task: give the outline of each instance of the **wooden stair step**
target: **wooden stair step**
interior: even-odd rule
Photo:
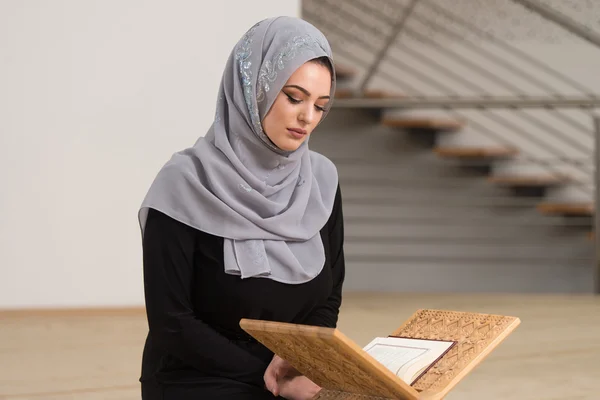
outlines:
[[[535,176],[515,175],[498,175],[496,176],[492,176],[488,178],[490,182],[503,186],[524,187],[542,187],[553,186],[568,183],[570,179],[566,176]]]
[[[336,78],[339,79],[349,79],[353,78],[356,74],[356,70],[350,67],[343,65],[335,65],[334,69],[335,69]]]
[[[366,98],[404,98],[405,96],[398,93],[391,92],[383,89],[368,89],[364,92],[363,96]]]
[[[353,93],[351,88],[337,88],[335,94],[335,98],[338,99],[344,99],[353,97]]]
[[[361,94],[360,96],[356,96],[352,88],[340,88],[336,90],[335,97],[340,99],[357,98],[368,98],[372,99],[393,98],[401,98],[405,96],[379,89],[368,89]]]
[[[451,131],[462,129],[466,124],[464,121],[449,119],[434,117],[429,118],[425,117],[386,117],[382,120],[383,125],[396,128],[419,129],[427,129]]]
[[[542,203],[537,206],[538,211],[544,214],[554,215],[577,216],[592,216],[594,212],[594,207],[592,203]]]
[[[433,150],[438,156],[448,158],[476,159],[485,158],[502,158],[516,156],[519,152],[517,149],[505,147],[483,147],[479,148],[475,147],[437,147]]]

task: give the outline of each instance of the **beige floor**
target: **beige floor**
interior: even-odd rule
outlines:
[[[462,382],[454,389],[447,399],[569,399],[573,400],[600,399],[600,297],[575,296],[459,295],[384,295],[346,294],[338,328],[360,345],[365,345],[372,337],[389,333],[418,308],[435,308],[514,315],[521,318],[522,324],[505,342]],[[140,398],[137,381],[141,348],[146,330],[145,316],[138,311],[124,311],[119,313],[86,315],[60,314],[42,316],[0,313],[0,400],[26,399],[128,400]]]

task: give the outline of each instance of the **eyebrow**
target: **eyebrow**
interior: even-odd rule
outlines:
[[[283,88],[288,88],[288,87],[297,89],[299,90],[308,96],[311,96],[311,94],[309,91],[302,87],[297,85],[288,85]],[[330,99],[330,96],[326,95],[328,96],[321,96],[317,99]]]

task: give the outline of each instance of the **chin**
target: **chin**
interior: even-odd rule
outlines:
[[[304,142],[305,141],[299,141],[301,142],[296,141],[292,141],[286,140],[281,143],[276,145],[282,150],[285,151],[294,151],[298,149]]]
[[[306,140],[295,140],[291,138],[287,137],[283,137],[278,140],[273,142],[278,148],[284,151],[288,151],[288,152],[297,150],[305,141]]]

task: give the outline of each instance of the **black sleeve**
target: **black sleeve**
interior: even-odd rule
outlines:
[[[308,325],[336,328],[339,312],[342,300],[342,288],[345,276],[345,265],[343,245],[344,245],[344,228],[341,190],[338,186],[331,219],[328,223],[329,241],[333,282],[332,291],[326,302],[315,308],[304,323]]]
[[[263,376],[266,366],[263,361],[247,352],[200,320],[194,314],[191,299],[191,285],[193,272],[196,231],[192,228],[173,219],[155,210],[150,210],[143,239],[144,284],[146,309],[150,332],[154,342],[165,351],[200,371],[257,385],[263,387]]]

